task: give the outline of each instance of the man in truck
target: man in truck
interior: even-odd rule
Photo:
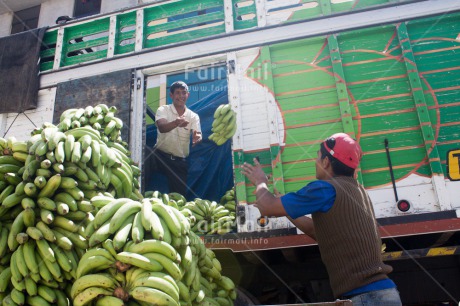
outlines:
[[[267,178],[258,161],[254,158],[254,165],[244,164],[242,173],[256,186],[256,205],[262,216],[286,216],[303,232],[317,241],[322,259],[328,272],[331,287],[335,298],[352,300],[354,305],[402,305],[395,283],[386,275],[392,271],[391,267],[383,263],[381,256],[381,242],[372,203],[365,189],[355,178],[355,173],[362,156],[362,151],[358,142],[345,133],[336,133],[322,142],[317,153],[316,166],[316,180],[308,184],[296,192],[292,192],[279,197],[270,192],[267,185]]]
[[[192,147],[202,141],[202,136],[199,116],[185,106],[190,94],[189,89],[186,83],[181,81],[177,81],[170,85],[170,96],[172,100],[172,104],[160,106],[155,115],[155,122],[158,129],[157,142],[152,153],[150,171],[159,171],[166,175],[168,180],[169,192],[177,192],[185,196],[187,189],[187,184],[188,164],[187,159],[190,149],[190,137],[192,134]]]

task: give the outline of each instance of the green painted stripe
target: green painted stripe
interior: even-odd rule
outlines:
[[[45,62],[40,64],[40,71],[44,71],[52,69],[54,65],[54,61],[49,61],[51,62]]]
[[[40,58],[42,59],[48,57],[53,57],[54,59],[55,49],[55,48],[51,49],[47,49],[40,52]]]
[[[237,30],[247,29],[248,28],[255,27],[258,25],[257,20],[257,15],[256,2],[254,1],[249,5],[245,7],[240,8],[236,5],[239,3],[243,3],[247,4],[247,0],[232,0],[233,8],[233,17],[234,29]],[[242,20],[241,16],[246,14],[253,14],[255,15],[253,19],[243,20]]]
[[[198,11],[222,6],[222,0],[203,0],[199,1],[184,1],[169,3],[171,2],[160,5],[144,9],[144,16],[145,20],[153,20],[166,18],[180,15]]]
[[[83,62],[105,58],[107,57],[107,50],[103,50],[101,51],[93,52],[86,54],[82,54],[80,55],[67,58],[65,60],[61,66],[66,66],[76,64]]]
[[[307,111],[300,110],[296,112],[284,114],[284,119],[291,125],[295,125],[312,123],[319,122],[327,120],[335,120],[339,118],[340,114],[339,110],[336,106],[334,107],[321,108],[321,112],[317,112],[310,110],[305,110]]]

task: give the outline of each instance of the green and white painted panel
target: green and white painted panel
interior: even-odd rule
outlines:
[[[330,134],[343,131],[344,127],[339,105],[340,101],[336,78],[343,77],[353,119],[353,129],[364,150],[364,155],[361,165],[362,181],[372,197],[378,218],[403,214],[396,209],[384,143],[385,138],[389,140],[391,157],[399,196],[412,202],[410,214],[460,208],[458,184],[446,180],[446,155],[449,150],[460,148],[458,137],[460,130],[459,120],[460,102],[460,51],[458,14],[407,22],[407,39],[400,33],[398,24],[346,32],[335,35],[340,53],[340,69],[335,69],[331,58],[330,37],[319,37],[269,46],[271,71],[264,70],[268,60],[257,56],[243,74],[262,86],[272,89],[282,118],[283,127],[280,156],[282,163],[285,192],[295,191],[316,178],[314,165],[319,143]],[[269,154],[267,143],[262,141],[264,135],[262,118],[255,120],[253,116],[259,115],[263,108],[258,100],[257,107],[246,106],[246,117],[253,117],[251,123],[243,122],[245,148],[243,153],[262,152]],[[247,202],[254,202],[253,187],[246,182]],[[269,159],[263,162],[268,174],[272,174]],[[434,148],[439,152],[439,157],[433,156]],[[253,134],[259,136],[257,142],[252,139]],[[246,148],[246,138],[252,147]],[[343,76],[338,75],[338,71],[343,71]],[[423,112],[428,112],[428,117],[423,116]],[[430,142],[430,135],[436,139]]]
[[[159,3],[126,9],[107,15],[97,16],[75,23],[59,26],[64,32],[61,43],[56,36],[57,32],[56,28],[50,29],[44,40],[44,51],[41,55],[41,72],[79,64],[98,61],[133,52],[138,52],[148,49],[192,41],[198,39],[212,38],[225,33],[253,28],[307,20],[332,15],[338,13],[359,11],[364,8],[378,8],[385,4],[396,4],[414,0],[266,0],[259,1],[248,0],[204,0],[200,1],[163,1]],[[45,44],[52,45],[59,44],[62,48],[47,48]],[[58,63],[53,65],[53,59],[57,59]],[[111,29],[109,20],[114,21]],[[111,52],[106,52],[109,47]],[[135,44],[137,37],[139,41]],[[137,19],[138,14],[141,18]],[[112,43],[113,47],[108,45]]]
[[[409,0],[396,1],[392,0],[311,0],[269,0],[263,2],[264,4],[267,25],[274,25],[288,22],[292,22],[311,19],[333,14],[359,10],[366,8],[376,7],[387,4],[391,4],[397,2],[404,2]]]
[[[68,66],[84,62],[107,58],[107,49],[108,49],[110,18],[106,17],[101,19],[94,20],[90,22],[81,24],[71,27],[65,29],[64,33],[61,57],[60,67]]]
[[[258,25],[256,1],[252,0],[232,0],[233,8],[233,20],[234,30],[239,30],[256,27]]]

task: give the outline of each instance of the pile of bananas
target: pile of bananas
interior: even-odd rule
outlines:
[[[123,121],[115,116],[117,111],[116,106],[108,106],[104,104],[100,104],[94,107],[89,105],[85,108],[75,108],[69,109],[63,112],[60,117],[59,129],[64,132],[70,129],[74,129],[80,127],[89,126],[103,134],[103,141],[108,143],[108,140],[122,142],[121,136],[120,132],[123,126]]]
[[[232,214],[228,209],[214,201],[205,200],[197,198],[193,201],[187,202],[181,209],[181,213],[191,220],[197,220],[192,225],[192,231],[201,235],[209,235],[216,234],[221,235],[230,232],[234,229],[235,217],[234,213]]]
[[[89,200],[93,197],[102,194],[113,197],[129,197],[139,200],[142,196],[138,190],[137,178],[140,172],[129,157],[129,152],[120,138],[121,121],[114,116],[116,109],[102,104],[93,108],[73,109],[65,111],[58,126],[48,123],[33,130],[28,141],[17,141],[13,136],[6,140],[0,138],[1,153],[0,160],[0,229],[0,251],[1,255],[0,296],[6,304],[10,303],[21,305],[45,305],[50,304],[67,305],[71,302],[64,293],[70,283],[75,280],[78,262],[88,248],[88,241],[85,236],[85,229],[94,216],[96,209]],[[88,123],[95,117],[112,118],[98,131]]]
[[[48,169],[52,164],[47,165],[47,170],[52,174],[46,177],[32,173],[32,160],[36,171],[45,159],[40,156],[29,155],[28,150],[31,145],[26,142],[18,141],[11,136],[7,141],[0,138],[0,146],[4,155],[0,157],[0,168],[4,171],[2,177],[8,184],[3,190],[0,196],[0,223],[2,230],[0,242],[0,247],[2,270],[0,274],[0,297],[5,305],[44,305],[56,303],[60,305],[68,305],[69,301],[63,291],[67,281],[74,279],[79,256],[83,253],[87,246],[85,239],[81,236],[82,230],[82,225],[89,216],[86,212],[78,211],[77,200],[73,197],[81,196],[70,182],[66,182],[61,186],[61,176]]]
[[[214,201],[206,200],[197,198],[192,201],[187,201],[184,196],[177,193],[162,194],[157,191],[148,191],[145,193],[145,197],[151,197],[159,200],[166,205],[171,206],[179,210],[181,214],[185,216],[191,225],[191,231],[199,235],[208,235],[217,234],[221,235],[232,231],[235,227],[235,215],[236,205],[234,188],[227,191],[218,203]]]
[[[70,295],[75,305],[87,305],[94,301],[96,305],[164,305],[195,305],[205,302],[209,305],[233,305],[233,301],[236,297],[235,287],[231,279],[221,275],[221,267],[213,252],[205,247],[202,241],[190,229],[190,223],[177,209],[166,204],[158,198],[145,198],[140,201],[123,198],[116,199],[106,196],[96,196],[90,202],[99,209],[85,231],[91,247],[80,259],[76,273],[77,279],[71,288]]]
[[[228,139],[232,138],[236,131],[237,126],[236,123],[236,114],[231,108],[230,104],[221,104],[216,110],[214,114],[214,120],[212,124],[212,128],[211,131],[213,132],[208,138],[214,142],[219,146],[225,143]]]
[[[0,138],[0,305],[108,305],[157,305],[197,304],[206,301],[210,304],[231,305],[236,294],[233,282],[220,274],[220,263],[210,258],[213,254],[191,230],[189,220],[175,208],[185,205],[185,198],[177,194],[161,195],[161,199],[145,199],[140,193],[138,179],[140,171],[130,158],[130,154],[120,136],[122,121],[115,117],[116,108],[101,104],[94,107],[67,110],[62,115],[58,125],[47,123],[33,130],[28,141],[18,141],[13,137],[6,139]],[[164,280],[158,289],[157,279]],[[170,286],[160,287],[169,281]]]
[[[220,205],[224,206],[230,213],[228,214],[230,215],[234,217],[235,217],[236,211],[236,204],[235,189],[233,186],[233,188],[227,191],[226,192],[221,198],[220,201]]]

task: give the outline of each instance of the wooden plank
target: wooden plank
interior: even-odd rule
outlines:
[[[63,28],[59,28],[58,32],[57,37],[55,52],[54,62],[53,66],[53,70],[57,70],[60,68],[61,64],[62,56],[64,41],[64,34],[65,36],[64,30]]]
[[[403,54],[406,60],[404,61],[407,69],[415,106],[421,128],[426,151],[428,157],[432,175],[434,192],[436,193],[440,210],[448,210],[452,208],[447,192],[445,184],[443,181],[444,177],[437,147],[434,144],[435,138],[425,98],[422,91],[422,86],[411,45],[406,23],[402,22],[399,26],[397,32]],[[441,180],[434,179],[437,176],[442,176]]]
[[[224,11],[225,17],[224,15],[225,25],[225,32],[228,33],[229,33],[235,30],[234,25],[233,12],[234,14],[233,4],[233,0],[224,0]]]
[[[145,41],[144,34],[144,10],[137,10],[136,15],[136,36],[134,51],[139,51],[143,49],[145,44],[144,39]]]
[[[115,52],[115,45],[117,29],[117,16],[111,16],[110,19],[109,38],[108,42],[108,46],[107,57],[110,58],[114,56]]]

